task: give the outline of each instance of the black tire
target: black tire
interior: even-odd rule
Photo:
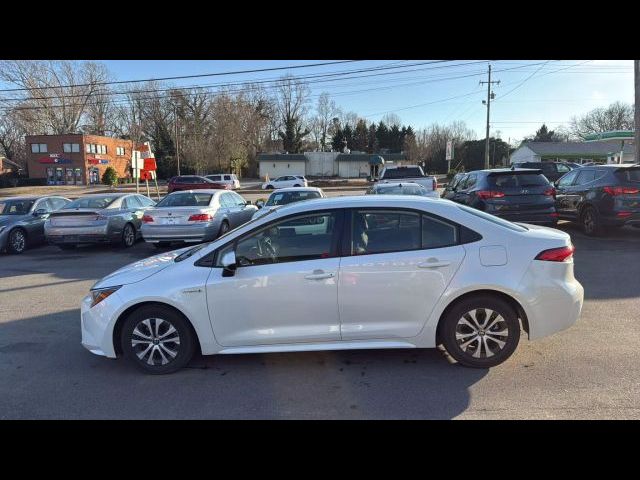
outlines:
[[[186,319],[173,309],[159,305],[144,306],[135,311],[126,319],[121,332],[120,342],[125,357],[143,371],[150,374],[169,374],[181,369],[187,365],[195,353],[196,339]],[[169,340],[161,343],[158,339],[164,336]],[[144,336],[155,338],[148,343]],[[180,342],[170,342],[177,337]],[[172,328],[176,329],[174,333],[168,333]],[[134,334],[135,329],[143,335]],[[158,328],[158,336],[153,332]],[[151,353],[143,353],[150,348]],[[142,342],[133,345],[133,341]],[[169,352],[175,352],[174,358]],[[164,358],[168,362],[163,364]]]
[[[123,229],[120,241],[120,246],[124,248],[130,248],[135,244],[136,240],[136,232],[135,227],[130,223],[126,223]]]
[[[440,338],[447,352],[459,363],[466,366],[476,368],[488,368],[496,366],[507,360],[516,349],[520,338],[520,325],[517,314],[509,303],[499,297],[482,295],[470,297],[462,300],[455,304],[441,321],[439,332]],[[495,312],[486,317],[486,309]],[[476,322],[470,314],[472,311],[476,317]],[[484,327],[490,327],[485,332]]]
[[[230,229],[229,223],[225,220],[226,221],[223,221],[220,227],[217,237],[219,237],[223,235],[229,231]]]
[[[602,227],[601,222],[599,216],[597,212],[594,208],[590,206],[586,206],[582,211],[580,217],[580,223],[583,231],[586,235],[591,236],[600,236],[602,233]]]
[[[273,190],[274,188],[274,186],[272,185],[267,185],[266,188],[268,190]]]
[[[294,184],[293,187],[301,187],[301,185],[299,184]]]
[[[72,244],[59,244],[58,247],[62,250],[66,251],[75,250],[77,246],[78,245]]]
[[[21,254],[26,250],[27,246],[27,235],[25,231],[21,228],[14,228],[9,234],[7,242],[7,251],[11,254]]]
[[[171,242],[155,242],[157,243],[153,243],[154,247],[159,248],[157,249],[165,248],[169,248],[171,244]]]

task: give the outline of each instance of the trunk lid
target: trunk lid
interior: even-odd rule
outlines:
[[[52,226],[58,227],[75,226],[83,226],[106,221],[104,219],[100,219],[102,210],[88,209],[75,209],[73,210],[61,210],[53,212],[49,215],[49,219]]]

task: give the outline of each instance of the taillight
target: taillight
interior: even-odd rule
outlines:
[[[143,215],[142,220],[143,223],[149,223],[154,222],[154,218],[152,216],[148,215],[144,214],[146,215]]]
[[[555,188],[552,187],[547,189],[542,193],[547,196],[551,196],[555,197],[556,196],[556,192]]]
[[[502,192],[496,191],[480,191],[476,192],[477,196],[481,198],[481,199],[496,198],[501,198],[505,196],[506,195]]]
[[[633,215],[633,212],[623,211],[617,213],[617,216],[621,218],[625,218],[630,216]]]
[[[610,195],[615,196],[629,194],[636,194],[640,193],[640,189],[631,187],[613,186],[605,186],[603,188],[604,192]]]
[[[575,250],[575,246],[572,245],[563,247],[545,250],[539,253],[535,258],[536,260],[558,262],[563,262],[567,261],[571,259]]]
[[[211,215],[207,214],[194,214],[196,215],[191,215],[188,219],[188,221],[204,222],[209,221],[212,219]]]

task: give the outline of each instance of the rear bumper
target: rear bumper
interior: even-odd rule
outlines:
[[[548,209],[544,211],[507,212],[493,211],[487,209],[486,212],[512,222],[517,222],[544,225],[556,225],[558,221],[558,217],[556,215],[555,209]]]
[[[45,229],[46,241],[52,244],[69,244],[92,243],[107,243],[119,239],[119,232],[111,232],[106,224],[102,226],[88,227],[49,227]]]
[[[533,340],[545,337],[568,328],[576,322],[580,315],[584,297],[584,290],[582,286],[573,276],[573,263],[569,264],[560,262],[544,262],[534,260],[523,278],[519,289],[524,298],[523,306],[527,315],[529,326],[529,339]]]
[[[214,239],[219,229],[219,222],[213,223],[205,223],[197,225],[185,225],[181,226],[173,225],[162,225],[152,226],[148,224],[143,224],[141,230],[142,237],[147,242],[153,243],[170,241],[199,242],[210,241]]]
[[[618,216],[617,212],[604,215],[606,214],[601,214],[600,217],[602,224],[607,225],[619,226],[628,225],[640,225],[640,212],[632,212],[632,214],[627,216]]]

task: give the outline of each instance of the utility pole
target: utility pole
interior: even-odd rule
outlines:
[[[482,102],[487,106],[486,132],[485,155],[485,169],[489,169],[489,158],[490,119],[490,106],[491,100],[495,98],[495,94],[491,90],[492,84],[499,84],[501,81],[491,81],[491,65],[489,65],[488,70],[488,81],[480,81],[479,83],[480,85],[487,84],[487,100]]]
[[[640,163],[640,60],[634,60],[634,74],[635,96],[634,128],[634,141],[635,159],[635,163]]]
[[[179,139],[178,120],[177,105],[174,105],[175,128],[175,149],[176,153],[177,171],[177,175],[180,176],[180,170],[179,147]]]

